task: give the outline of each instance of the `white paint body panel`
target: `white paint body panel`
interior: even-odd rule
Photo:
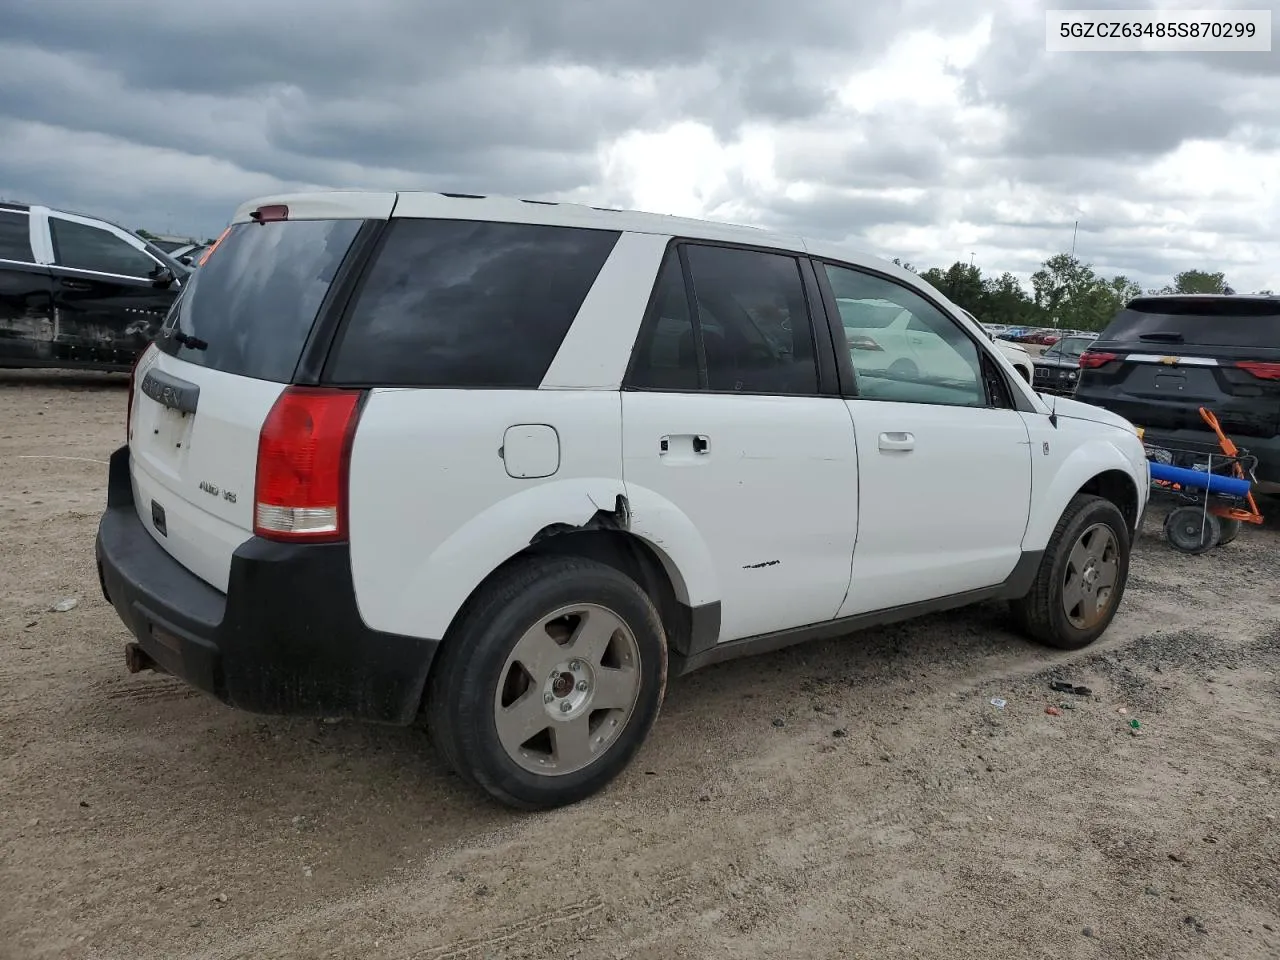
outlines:
[[[1150,495],[1149,468],[1142,443],[1131,424],[1112,412],[1066,398],[1059,398],[1056,405],[1057,427],[1053,426],[1048,415],[1023,414],[1031,442],[1033,478],[1033,507],[1023,544],[1025,550],[1043,550],[1060,516],[1073,496],[1092,478],[1108,470],[1116,470],[1128,474],[1135,484],[1138,497],[1138,516],[1144,511]]]
[[[1021,416],[1015,411],[864,400],[848,400],[857,437],[862,510],[851,587],[839,615],[848,616],[997,585],[1011,573],[1020,558],[1029,509],[1032,479],[1027,431]]]
[[[371,393],[361,417],[352,450],[349,520],[354,587],[361,615],[371,628],[393,633],[440,639],[465,599],[491,571],[526,546],[542,528],[555,523],[583,524],[599,510],[612,511],[622,492],[620,395],[616,392],[576,391],[379,389]],[[508,426],[538,422],[553,427],[560,440],[560,467],[552,477],[520,479],[509,476],[499,452]]]
[[[840,399],[628,392],[622,394],[623,438],[623,474],[629,496],[634,496],[632,527],[661,545],[668,515],[682,515],[707,545],[721,597],[721,641],[727,641],[833,618],[846,594],[858,523],[858,460],[848,410]],[[706,453],[696,452],[693,437],[707,438]],[[649,515],[652,503],[663,504],[657,515]],[[667,438],[667,452],[661,452],[661,439]]]
[[[651,546],[671,577],[678,599],[692,606],[721,603],[721,642],[996,585],[1012,571],[1023,550],[1043,549],[1066,504],[1086,481],[1106,470],[1121,470],[1135,480],[1142,507],[1148,494],[1145,455],[1132,427],[1106,411],[1058,398],[1058,427],[1049,422],[1049,407],[1015,371],[1008,353],[916,274],[844,245],[815,244],[753,228],[570,205],[410,194],[348,192],[259,198],[239,207],[237,223],[262,204],[288,203],[291,217],[442,217],[585,226],[623,231],[538,390],[373,389],[364,408],[353,445],[349,483],[350,548],[357,604],[368,626],[389,633],[441,639],[466,599],[488,575],[551,524],[581,524],[627,497],[631,532]],[[1006,373],[1031,413],[857,400],[619,391],[664,250],[672,236],[741,242],[869,267],[939,301]],[[150,529],[150,498],[164,498],[170,536],[155,538],[190,571],[225,591],[232,551],[251,534],[258,432],[284,386],[205,370],[153,351],[148,362],[202,387],[198,415],[186,428],[166,422],[165,410],[139,394],[135,400],[134,483],[141,517]],[[198,489],[202,480],[236,492],[235,504]],[[881,449],[880,435],[910,435],[909,449]],[[696,452],[694,437],[707,438],[707,453]],[[187,430],[181,452],[172,441]]]
[[[137,511],[146,527],[161,546],[198,577],[225,593],[233,551],[252,535],[258,439],[262,426],[285,385],[227,374],[191,364],[150,347],[136,371],[130,446]],[[197,412],[185,418],[142,394],[139,387],[149,369],[157,369],[200,386]],[[152,524],[151,503],[153,499],[164,508],[168,536],[159,535]],[[217,495],[200,488],[202,481],[218,487]],[[234,503],[224,496],[225,491],[235,495]]]

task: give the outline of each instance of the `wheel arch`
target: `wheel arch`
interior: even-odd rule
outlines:
[[[650,597],[658,611],[674,653],[687,653],[694,628],[694,609],[687,603],[688,591],[678,567],[659,547],[617,524],[616,514],[600,511],[585,525],[552,524],[543,528],[528,545],[512,554],[494,568],[474,589],[454,615],[444,639],[447,643],[455,625],[465,614],[470,605],[498,578],[510,567],[538,557],[576,557],[592,560],[615,569],[635,582]]]
[[[1023,543],[1025,550],[1044,549],[1059,519],[1073,498],[1080,493],[1096,495],[1114,503],[1124,517],[1131,537],[1135,535],[1141,508],[1142,500],[1132,464],[1122,451],[1106,440],[1099,439],[1082,444],[1071,453],[1053,477],[1047,490],[1036,499]]]
[[[1108,469],[1099,473],[1084,483],[1077,492],[1099,496],[1115,504],[1125,519],[1128,529],[1135,532],[1139,514],[1139,493],[1135,482],[1129,474],[1119,469]]]
[[[573,511],[551,507],[535,512],[533,502],[523,504],[529,513],[543,513],[532,535],[510,536],[490,547],[483,575],[472,575],[470,589],[463,594],[415,596],[410,602],[433,620],[434,635],[447,644],[456,624],[495,579],[513,565],[540,556],[578,556],[608,565],[634,580],[654,602],[664,624],[673,656],[686,656],[694,645],[712,644],[719,638],[720,598],[709,549],[689,517],[659,493],[633,486],[613,492],[612,502],[599,494],[580,501],[591,510]],[[485,539],[477,535],[471,540],[467,525],[450,538],[455,544]],[[430,558],[426,568],[438,568],[441,557]]]

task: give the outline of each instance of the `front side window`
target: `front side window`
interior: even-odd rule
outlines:
[[[988,402],[981,372],[981,354],[976,343],[961,330],[957,323],[914,291],[894,281],[848,267],[823,264],[840,315],[861,398],[960,406],[986,406]]]
[[[59,266],[102,273],[146,279],[156,274],[159,268],[157,261],[108,230],[52,216],[49,220],[56,262]]]

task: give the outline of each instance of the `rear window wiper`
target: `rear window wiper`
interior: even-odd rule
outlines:
[[[204,350],[208,348],[209,344],[205,341],[199,338],[179,330],[173,336],[178,343],[191,349],[198,350]]]
[[[1175,343],[1180,343],[1184,342],[1184,338],[1181,333],[1173,332],[1156,332],[1158,333],[1139,334],[1139,340]]]

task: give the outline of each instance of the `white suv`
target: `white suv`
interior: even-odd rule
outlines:
[[[162,669],[238,708],[409,724],[422,712],[442,756],[465,777],[510,806],[538,809],[576,801],[601,788],[631,760],[657,717],[668,677],[731,658],[985,600],[1006,599],[1029,637],[1063,649],[1086,646],[1109,626],[1124,593],[1132,539],[1148,499],[1146,458],[1133,426],[1110,412],[1060,398],[1050,410],[974,323],[916,275],[860,253],[750,228],[572,205],[425,193],[322,193],[263,199],[241,207],[134,370],[126,444],[114,454],[96,549],[102,589],[136,639],[125,648],[130,669]],[[951,351],[944,366],[918,352],[912,376],[855,367],[837,305],[842,300],[886,301],[907,312]]]

